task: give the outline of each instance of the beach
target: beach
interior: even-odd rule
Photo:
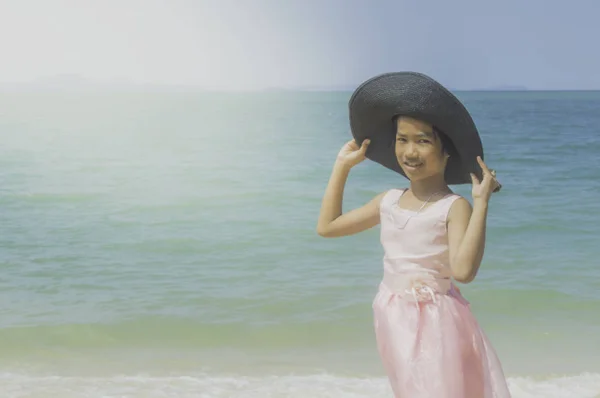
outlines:
[[[382,276],[382,255],[377,228],[346,238],[327,239],[317,236],[316,223],[323,193],[337,152],[350,137],[346,104],[352,92],[203,92],[136,89],[86,92],[22,91],[0,92],[0,218],[2,246],[0,258],[0,398],[85,397],[200,397],[204,398],[305,397],[392,397],[376,352],[371,305]],[[486,164],[495,169],[504,189],[490,200],[486,254],[476,280],[460,288],[499,355],[514,398],[600,398],[600,248],[597,243],[600,232],[600,135],[600,92],[457,92],[477,122],[484,145]],[[407,180],[368,160],[352,170],[345,190],[344,211],[359,206],[386,189],[406,187]],[[450,187],[471,201],[469,185]]]

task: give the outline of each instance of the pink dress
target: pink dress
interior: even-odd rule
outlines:
[[[471,312],[469,305],[451,280],[446,222],[447,216],[452,203],[461,196],[450,194],[425,208],[419,213],[398,207],[398,200],[405,190],[393,189],[386,193],[380,204],[381,226],[381,240],[384,250],[384,276],[373,303],[375,332],[378,350],[396,398],[506,398],[510,396],[501,365],[493,348]]]

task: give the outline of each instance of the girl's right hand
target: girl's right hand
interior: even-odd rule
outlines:
[[[365,139],[360,147],[358,145],[354,139],[346,143],[341,149],[337,156],[337,161],[341,163],[349,168],[353,167],[361,162],[366,158],[365,154],[370,141],[369,139]]]
[[[493,192],[497,192],[501,186],[497,180],[494,171],[491,171],[483,161],[481,157],[478,155],[476,159],[482,169],[483,177],[482,181],[479,181],[475,174],[471,173],[472,185],[472,194],[474,201],[483,200],[486,204],[489,200]]]

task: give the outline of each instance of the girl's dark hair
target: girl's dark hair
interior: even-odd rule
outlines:
[[[434,134],[437,136],[441,143],[442,151],[451,156],[451,157],[456,155],[456,149],[452,141],[446,134],[439,130],[434,126],[433,129]]]

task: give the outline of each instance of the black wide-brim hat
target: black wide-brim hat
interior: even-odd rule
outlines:
[[[359,145],[367,138],[371,141],[366,153],[366,157],[406,177],[399,164],[395,154],[396,127],[394,121],[397,116],[406,116],[426,122],[447,136],[452,142],[456,150],[448,160],[445,175],[446,184],[460,184],[471,183],[470,173],[474,173],[481,181],[482,171],[477,161],[477,156],[483,157],[483,147],[477,128],[471,116],[465,107],[449,90],[433,79],[423,74],[414,72],[394,72],[373,77],[360,85],[352,95],[349,101],[349,112],[351,132],[355,140]]]

